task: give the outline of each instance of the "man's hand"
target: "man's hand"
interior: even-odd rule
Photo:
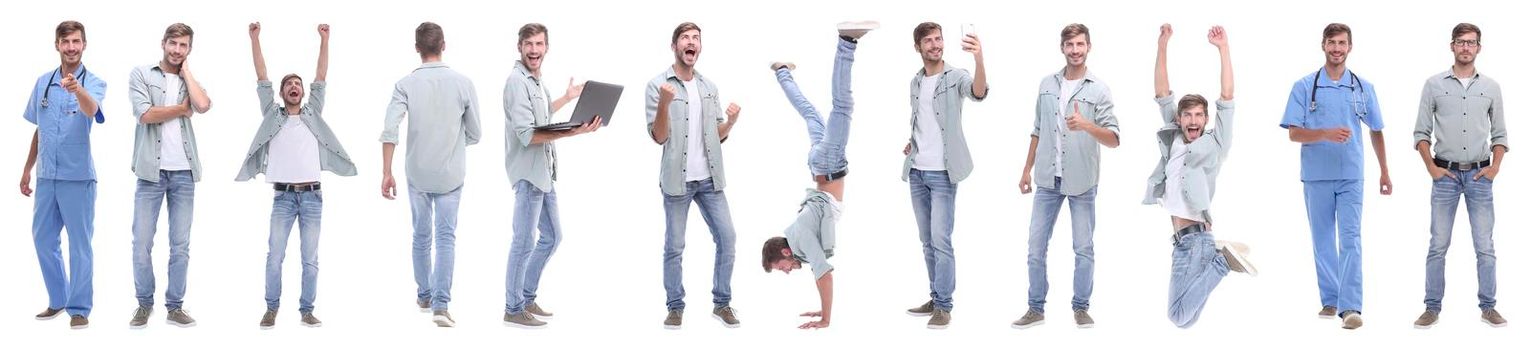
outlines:
[[[661,105],[667,105],[672,102],[675,96],[676,92],[674,87],[670,84],[667,83],[660,86],[659,93],[659,98],[658,103]]]
[[[1336,143],[1345,143],[1352,135],[1352,131],[1348,128],[1333,128],[1331,129],[1324,129],[1323,136],[1324,140]]]
[[[1066,120],[1068,129],[1071,131],[1087,131],[1092,129],[1097,126],[1092,120],[1082,117],[1081,110],[1079,103],[1075,102],[1074,104],[1075,110]]]
[[[571,77],[569,80],[569,84],[566,90],[565,97],[571,99],[580,97],[585,84],[583,83],[578,84],[574,84],[574,79]]]
[[[1474,176],[1473,180],[1478,180],[1482,178],[1485,178],[1491,181],[1495,179],[1499,171],[1499,166],[1495,164],[1494,165],[1487,167],[1481,169],[1478,174]]]
[[[1034,189],[1032,185],[1032,175],[1027,171],[1022,177],[1019,186],[1022,194],[1028,194],[1032,193]]]
[[[1227,36],[1222,26],[1214,26],[1208,31],[1207,40],[1219,49],[1224,48],[1228,45]]]
[[[1390,178],[1389,174],[1383,172],[1380,179],[1380,193],[1383,195],[1391,195],[1393,187]]]
[[[738,117],[739,113],[741,109],[736,103],[730,103],[725,112],[730,122],[735,121]]]
[[[976,57],[982,57],[982,46],[979,39],[975,33],[968,33],[962,39],[962,49],[967,52],[971,53]]]
[[[382,196],[386,199],[390,200],[394,200],[397,192],[395,180],[391,174],[384,174],[381,187],[382,192]]]
[[[1455,180],[1456,176],[1448,170],[1441,167],[1430,164],[1426,170],[1427,170],[1432,180],[1439,180],[1445,177],[1449,177]],[[1481,174],[1479,172],[1479,177]]]
[[[596,131],[602,126],[602,117],[597,115],[597,116],[587,123],[578,127],[568,130],[565,136],[566,137],[579,135]]]
[[[20,182],[20,191],[23,196],[30,197],[33,192],[30,186],[31,178],[30,172],[24,172]]]
[[[322,40],[328,40],[330,33],[330,28],[328,24],[318,24],[317,30]]]
[[[1165,23],[1160,26],[1160,35],[1158,41],[1160,46],[1164,46],[1169,41],[1173,34],[1172,24]]]
[[[60,84],[65,90],[71,94],[80,94],[80,87],[79,83],[75,77],[71,72],[62,72],[63,77],[60,79]]]
[[[810,321],[803,324],[799,326],[799,329],[811,329],[826,328],[829,326],[829,322],[821,320],[815,321]],[[810,311],[801,314],[800,316],[805,317],[822,317],[822,311]]]
[[[912,146],[911,142],[907,143],[903,149],[903,154],[906,156],[910,154],[911,152],[911,146]]]
[[[261,31],[261,25],[259,22],[255,22],[248,25],[248,29],[249,35],[252,40],[258,39]]]

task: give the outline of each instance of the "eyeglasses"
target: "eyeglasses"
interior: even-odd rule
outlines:
[[[1480,46],[1480,40],[1468,40],[1456,39],[1451,42],[1453,46],[1462,47],[1472,48]]]

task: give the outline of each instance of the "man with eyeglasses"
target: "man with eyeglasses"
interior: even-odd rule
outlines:
[[[1331,23],[1323,31],[1322,48],[1326,58],[1324,66],[1315,73],[1306,75],[1293,85],[1281,125],[1288,130],[1290,140],[1301,144],[1301,179],[1304,185],[1306,208],[1313,241],[1313,251],[1322,307],[1318,314],[1320,318],[1342,317],[1342,328],[1355,329],[1362,325],[1361,223],[1365,165],[1364,148],[1356,134],[1364,123],[1370,130],[1370,137],[1380,168],[1380,194],[1390,196],[1392,188],[1387,165],[1382,129],[1383,124],[1374,86],[1347,69],[1346,62],[1352,45],[1350,28],[1345,24]]]
[[[1494,210],[1493,185],[1508,147],[1501,89],[1496,81],[1479,73],[1475,67],[1475,59],[1481,49],[1481,28],[1469,23],[1459,23],[1452,31],[1451,50],[1455,59],[1452,69],[1426,79],[1422,92],[1414,135],[1415,145],[1432,180],[1430,240],[1426,261],[1425,311],[1414,323],[1415,328],[1428,329],[1437,323],[1445,286],[1445,256],[1450,244],[1457,208],[1464,196],[1471,226],[1471,235],[1477,261],[1478,295],[1481,320],[1493,327],[1506,327],[1507,321],[1495,310],[1496,264],[1493,241]]]

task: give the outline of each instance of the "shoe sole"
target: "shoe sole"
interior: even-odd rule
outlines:
[[[737,323],[733,324],[730,324],[724,320],[721,316],[712,313],[712,318],[720,322],[724,327],[729,328],[738,328],[742,325]]]
[[[663,325],[663,328],[667,330],[680,330],[682,326],[678,325]]]
[[[305,323],[300,322],[301,325],[305,327],[312,328],[319,328],[323,326],[322,322],[313,324]]]
[[[1235,258],[1235,263],[1239,265],[1244,271],[1242,272],[1256,278],[1259,274],[1257,269],[1250,262],[1243,252],[1241,252],[1231,246],[1229,246],[1224,249],[1230,254],[1226,254]]]
[[[73,330],[80,330],[85,329],[89,327],[88,325],[84,325],[80,326],[71,326],[70,328]]]
[[[933,312],[924,312],[906,311],[906,314],[911,316],[920,317],[926,317],[931,316]]]
[[[504,321],[502,325],[509,327],[523,329],[533,330],[546,328],[547,326],[546,324],[540,325],[526,325],[514,322]]]
[[[49,316],[39,316],[33,318],[36,320],[42,321],[51,320],[56,318],[59,316],[59,312]]]
[[[948,328],[948,325],[933,325],[927,324],[927,328],[929,329],[938,330],[943,330]]]
[[[1486,319],[1480,319],[1482,322],[1494,328],[1502,328],[1507,326],[1507,322],[1502,323],[1498,324],[1493,323]]]
[[[274,329],[274,325],[266,326],[268,325],[262,325],[258,327],[260,328],[258,329],[265,330],[269,330]]]
[[[182,328],[188,328],[196,326],[196,322],[186,323],[180,323],[173,321],[167,320],[166,323],[170,325]]]
[[[1423,325],[1415,324],[1414,327],[1416,329],[1431,329],[1434,325],[1432,322],[1431,324]]]
[[[434,316],[432,319],[435,324],[439,327],[454,327],[455,322],[443,316]]]
[[[421,313],[427,313],[432,312],[432,309],[430,308],[420,308],[419,311]]]
[[[1011,328],[1022,330],[1045,324],[1045,320],[1039,321],[1028,324],[1021,325],[1019,324],[1011,324]]]
[[[858,22],[851,22],[842,24],[835,26],[839,30],[874,30],[880,28],[880,23],[873,21],[860,21]]]
[[[1090,324],[1077,324],[1076,327],[1080,329],[1089,329],[1094,328],[1094,324],[1092,323],[1088,323]]]

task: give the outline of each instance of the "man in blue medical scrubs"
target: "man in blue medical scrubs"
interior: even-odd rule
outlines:
[[[99,103],[105,98],[106,83],[86,70],[81,61],[86,45],[85,27],[77,21],[64,21],[56,27],[55,45],[61,61],[60,66],[43,74],[37,81],[24,112],[24,118],[37,126],[20,182],[20,191],[25,196],[32,196],[31,180],[33,167],[37,168],[37,183],[32,231],[40,267],[49,298],[47,309],[34,317],[39,320],[50,320],[65,312],[69,315],[71,329],[86,329],[92,305],[93,252],[91,245],[96,194],[96,176],[91,155],[90,136],[92,124],[105,122]],[[66,276],[61,245],[61,231],[65,228],[68,234],[70,260]]]
[[[1307,213],[1313,239],[1313,250],[1322,307],[1318,315],[1322,318],[1342,317],[1342,328],[1355,329],[1362,325],[1360,314],[1362,302],[1361,243],[1360,229],[1364,187],[1364,149],[1359,136],[1363,124],[1369,127],[1370,139],[1380,166],[1380,194],[1391,195],[1392,186],[1388,172],[1382,129],[1383,125],[1374,87],[1346,68],[1346,60],[1352,46],[1350,27],[1344,24],[1334,23],[1324,28],[1322,45],[1326,64],[1314,73],[1305,75],[1293,85],[1281,125],[1289,131],[1290,140],[1301,144],[1301,179],[1304,185]]]

